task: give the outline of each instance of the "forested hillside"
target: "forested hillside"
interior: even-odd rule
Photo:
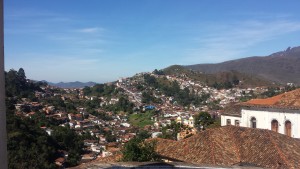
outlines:
[[[54,160],[62,156],[61,152],[65,151],[69,153],[66,166],[75,166],[81,158],[80,155],[83,145],[83,138],[75,133],[76,132],[68,128],[57,126],[57,122],[52,119],[46,118],[45,115],[40,112],[36,112],[33,116],[26,118],[21,118],[15,115],[15,106],[23,97],[31,101],[37,101],[35,95],[35,91],[42,91],[41,86],[45,86],[46,84],[42,82],[36,82],[26,79],[25,71],[21,68],[18,71],[12,70],[5,72],[6,85],[5,83],[6,90],[7,122],[7,143],[9,168],[41,168],[45,169],[50,168],[57,168],[54,162]],[[53,133],[51,136],[47,134],[45,130],[39,128],[44,125],[53,126]]]

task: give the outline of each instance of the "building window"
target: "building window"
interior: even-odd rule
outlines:
[[[278,132],[278,121],[276,120],[272,120],[271,125],[271,130],[275,132]]]
[[[231,119],[227,119],[226,122],[227,127],[228,126],[231,125]]]
[[[285,133],[286,135],[291,137],[291,122],[290,121],[286,121],[285,124]]]
[[[240,126],[240,124],[239,120],[235,120],[235,126]]]
[[[255,117],[252,117],[250,121],[251,121],[251,128],[256,128],[256,124],[257,126],[256,122],[257,124],[256,119]]]

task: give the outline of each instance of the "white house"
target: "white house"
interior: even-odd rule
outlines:
[[[238,105],[232,106],[229,109],[225,110],[225,113],[221,115],[221,126],[229,125],[233,125],[238,126],[255,128],[266,129],[293,137],[294,138],[300,138],[300,89],[292,91],[280,95],[265,99],[254,99],[244,103]]]

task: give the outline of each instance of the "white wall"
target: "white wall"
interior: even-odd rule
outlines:
[[[240,124],[241,122],[241,117],[230,116],[226,115],[221,115],[221,126],[225,126],[228,124],[226,123],[228,118],[229,119],[231,120],[231,125],[235,125],[235,120],[239,120]],[[241,124],[240,125],[241,127]]]
[[[289,120],[291,122],[292,126],[291,132],[291,136],[295,138],[300,138],[300,112],[296,113],[290,112],[281,112],[274,110],[269,111],[263,110],[265,111],[259,110],[248,110],[242,109],[241,114],[242,116],[240,126],[245,127],[251,127],[250,120],[253,117],[257,118],[256,119],[256,124],[257,128],[271,130],[271,124],[272,120],[277,120],[278,122],[278,132],[282,134],[285,134],[285,122]],[[226,122],[225,120],[225,124],[226,126]]]

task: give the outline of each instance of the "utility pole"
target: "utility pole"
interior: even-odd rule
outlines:
[[[0,0],[0,163],[1,169],[8,169],[7,154],[7,141],[6,122],[6,115],[5,96],[5,83],[4,64],[4,17],[3,0]]]

